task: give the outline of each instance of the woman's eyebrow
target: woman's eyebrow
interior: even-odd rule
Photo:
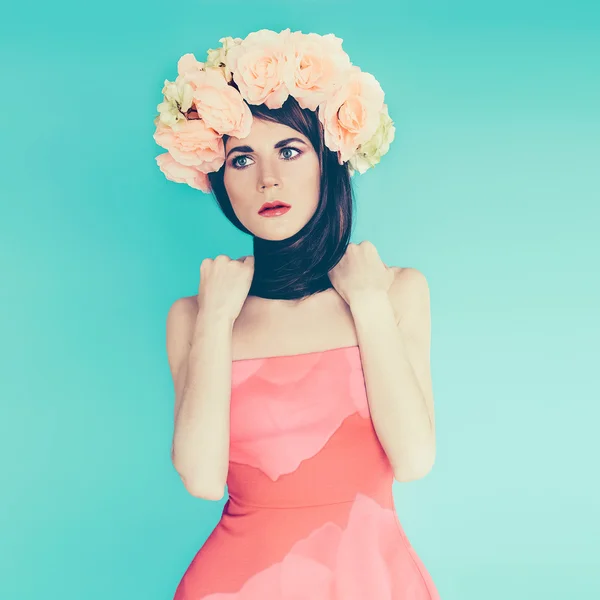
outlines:
[[[291,142],[299,142],[307,146],[306,142],[299,138],[291,137],[293,138],[287,138],[278,142],[274,146],[274,148],[277,149],[287,145]],[[231,153],[236,152],[247,152],[249,153],[255,151],[249,146],[246,145],[242,146],[237,146],[231,149],[227,153],[227,158]]]

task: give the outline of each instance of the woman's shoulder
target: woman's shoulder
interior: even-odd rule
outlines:
[[[195,320],[198,311],[197,294],[197,295],[180,297],[173,301],[169,309],[167,318],[168,324],[174,322],[179,323],[183,321],[190,322],[191,320]]]
[[[197,309],[197,294],[189,296],[184,296],[177,299],[173,302],[173,305],[177,304],[180,308],[184,308],[188,310],[194,308],[192,309]]]
[[[426,277],[422,272],[415,268],[409,267],[395,267],[393,280],[388,292],[394,306],[395,311],[397,315],[404,314],[408,306],[415,306],[415,302],[419,303],[429,298],[429,285]]]

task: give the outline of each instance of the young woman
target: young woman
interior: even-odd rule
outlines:
[[[190,494],[219,501],[227,485],[229,495],[220,520],[185,572],[175,592],[175,600],[256,600],[301,598],[315,600],[430,600],[440,598],[431,577],[410,543],[395,513],[391,483],[421,478],[432,468],[435,452],[435,426],[429,361],[430,337],[429,296],[426,279],[416,269],[385,266],[372,243],[350,244],[353,208],[351,175],[379,162],[394,134],[378,82],[352,65],[336,37],[262,30],[241,39],[222,38],[223,48],[209,51],[205,64],[188,54],[179,61],[177,82],[165,84],[155,140],[169,151],[156,159],[167,178],[213,194],[227,219],[253,239],[253,255],[234,260],[224,254],[201,261],[199,294],[174,301],[167,318],[167,351],[175,388],[175,410],[172,461]]]

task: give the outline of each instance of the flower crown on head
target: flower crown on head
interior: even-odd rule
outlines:
[[[270,110],[280,108],[291,94],[302,108],[316,111],[322,125],[325,145],[337,154],[339,164],[349,163],[349,174],[362,173],[379,162],[394,138],[395,129],[384,100],[384,92],[374,76],[353,65],[342,48],[342,40],[332,35],[305,34],[288,28],[278,33],[265,29],[250,33],[245,39],[228,37],[220,38],[221,48],[208,50],[206,62],[199,62],[192,53],[184,54],[178,61],[178,76],[174,82],[165,80],[163,90],[164,100],[157,107],[155,142],[168,151],[156,157],[157,164],[168,180],[189,185],[208,194],[211,190],[207,173],[218,171],[225,162],[223,135],[243,138],[249,134],[253,118],[249,105],[265,104]]]

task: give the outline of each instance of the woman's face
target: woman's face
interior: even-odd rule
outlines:
[[[320,191],[320,169],[318,157],[309,139],[299,132],[283,124],[253,118],[252,128],[248,136],[242,139],[234,137],[227,138],[225,149],[224,184],[234,212],[243,225],[257,237],[268,240],[283,240],[296,234],[310,219],[317,209]],[[271,216],[267,213],[260,214],[261,207],[267,202],[281,201],[291,207],[282,214]]]

